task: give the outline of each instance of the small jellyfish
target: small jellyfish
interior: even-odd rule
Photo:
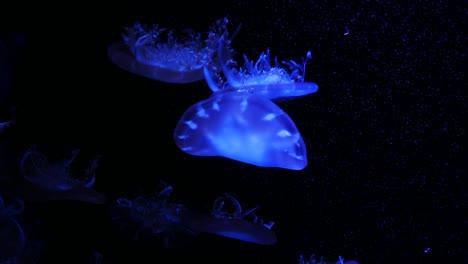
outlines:
[[[234,59],[234,50],[230,48],[232,37],[228,39],[228,32],[226,26],[215,42],[211,42],[211,49],[215,51],[210,60],[203,68],[205,79],[209,87],[213,92],[212,96],[192,106],[183,114],[176,127],[174,136],[177,146],[183,151],[189,154],[199,156],[219,156],[262,167],[275,167],[296,170],[301,170],[307,166],[306,148],[303,139],[296,126],[289,116],[273,102],[302,96],[314,93],[318,90],[318,85],[312,82],[305,82],[306,63],[313,57],[310,50],[300,64],[292,60],[282,62],[290,69],[283,68],[275,57],[274,65],[270,64],[270,51],[262,53],[256,62],[251,61],[244,55],[245,67],[236,68],[237,64]]]
[[[76,200],[99,204],[105,203],[106,199],[105,195],[99,193],[91,189],[95,182],[95,172],[98,166],[99,154],[90,160],[87,167],[83,169],[72,164],[80,152],[79,150],[73,150],[70,158],[63,160],[49,159],[40,151],[38,146],[34,145],[24,153],[20,162],[20,167],[22,175],[26,181],[21,190],[25,199],[35,201],[44,200]]]
[[[272,245],[276,243],[277,239],[275,232],[264,225],[243,219],[231,219],[215,218],[205,214],[192,210],[186,210],[181,216],[181,223],[191,228],[200,232],[213,234],[224,237],[261,245]]]
[[[71,152],[71,157],[62,161],[54,161],[50,162],[44,154],[40,152],[38,146],[34,145],[24,153],[20,163],[23,177],[31,183],[45,190],[58,191],[63,191],[72,189],[78,187],[91,188],[95,182],[95,171],[97,167],[98,156],[90,161],[88,166],[85,171],[80,173],[79,177],[75,178],[71,168],[72,163],[80,152],[78,149]]]
[[[182,204],[174,203],[170,202],[170,195],[174,189],[170,186],[167,186],[157,194],[149,195],[138,195],[132,199],[124,198],[118,198],[116,205],[111,207],[110,210],[112,221],[123,233],[131,236],[133,240],[138,240],[151,237],[162,240],[164,248],[170,248],[182,245],[192,240],[198,233],[186,226],[181,223],[181,214],[187,210]]]
[[[276,167],[294,170],[301,170],[307,166],[306,148],[302,137],[293,121],[284,111],[271,101],[262,96],[245,92],[225,91],[219,91],[207,99],[191,106],[181,117],[175,129],[174,138],[178,147],[186,153],[197,156],[220,156],[262,167]]]
[[[183,84],[198,81],[204,78],[203,68],[207,61],[209,61],[213,52],[212,39],[218,40],[218,29],[223,25],[220,24],[209,31],[207,39],[202,39],[201,35],[188,30],[182,38],[175,38],[173,30],[167,30],[156,25],[151,28],[144,26],[139,23],[135,23],[133,27],[126,28],[126,33],[123,37],[123,41],[112,44],[108,49],[108,56],[112,62],[121,68],[132,73],[156,80],[170,83]]]

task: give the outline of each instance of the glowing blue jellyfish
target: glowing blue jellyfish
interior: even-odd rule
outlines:
[[[219,156],[262,167],[275,167],[296,170],[301,170],[307,166],[307,153],[303,139],[296,126],[289,116],[271,100],[288,99],[314,93],[318,90],[317,84],[310,82],[305,82],[305,70],[307,62],[312,56],[310,51],[300,64],[292,60],[282,63],[290,68],[289,70],[281,67],[276,58],[274,66],[270,64],[270,52],[262,53],[255,63],[244,56],[246,67],[237,69],[231,66],[237,64],[233,59],[234,52],[230,47],[231,40],[228,36],[228,31],[224,30],[223,34],[217,35],[216,44],[209,47],[217,51],[206,64],[203,69],[207,84],[214,93],[211,97],[191,106],[183,115],[176,126],[174,137],[177,146],[186,153],[198,156]]]
[[[257,218],[254,212],[257,208],[242,212],[240,205],[236,199],[227,193],[219,197],[215,200],[211,214],[201,213],[195,210],[190,209],[181,204],[170,202],[169,197],[173,190],[172,186],[166,186],[162,191],[155,195],[139,195],[132,199],[122,198],[117,199],[117,204],[111,208],[110,212],[113,223],[117,225],[121,231],[125,232],[130,234],[134,240],[138,240],[147,235],[158,237],[164,241],[164,247],[174,247],[177,241],[179,245],[182,239],[186,241],[201,233],[208,233],[230,238],[241,240],[246,242],[266,245],[270,245],[276,243],[276,235],[271,229],[274,224],[273,222],[265,223]],[[247,220],[246,217],[251,217],[253,220]]]
[[[203,69],[204,63],[210,55],[210,51],[205,44],[200,34],[187,31],[184,37],[185,41],[179,42],[174,35],[173,30],[169,31],[156,25],[151,28],[146,27],[136,22],[133,27],[126,28],[126,34],[123,42],[117,42],[111,45],[108,50],[108,56],[113,63],[125,70],[135,74],[144,76],[151,79],[165,82],[183,84],[198,81],[204,79]]]
[[[244,91],[260,95],[271,100],[280,99],[286,99],[303,96],[317,92],[318,88],[318,84],[311,82],[305,82],[305,73],[308,60],[312,58],[312,52],[308,51],[305,58],[302,58],[302,63],[298,63],[292,60],[286,61],[282,61],[284,65],[288,66],[289,70],[283,68],[275,57],[274,65],[271,65],[270,58],[270,50],[261,54],[256,62],[250,61],[244,54],[245,66],[237,69],[228,65],[238,65],[232,58],[232,52],[229,48],[230,40],[226,38],[227,33],[219,38],[218,53],[219,65],[227,81],[221,85],[214,80],[211,71],[205,68],[204,73],[210,89],[214,92],[224,89],[234,89],[237,91]]]
[[[60,161],[49,162],[45,155],[39,151],[38,146],[34,145],[24,153],[20,163],[23,176],[30,182],[46,190],[61,191],[69,190],[73,188],[80,187],[90,188],[94,185],[95,179],[95,172],[97,165],[98,157],[90,161],[89,167],[80,176],[82,179],[72,177],[71,165],[81,150],[73,150],[70,158]]]
[[[240,240],[245,242],[266,245],[271,245],[277,242],[276,234],[270,229],[274,226],[274,222],[265,223],[254,214],[257,207],[243,212],[239,203],[234,197],[228,194],[224,194],[216,199],[213,204],[213,208],[210,217],[194,211],[188,211],[181,215],[182,222],[194,229],[205,232],[229,238]],[[249,215],[253,220],[246,220]]]
[[[258,95],[242,92],[219,92],[209,98],[190,107],[183,115],[176,126],[174,139],[177,145],[181,150],[189,154],[199,156],[220,156],[263,167],[276,167],[294,170],[300,170],[307,166],[306,146],[295,124],[285,112],[270,100]]]

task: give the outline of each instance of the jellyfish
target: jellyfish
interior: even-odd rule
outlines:
[[[193,105],[182,115],[175,129],[174,138],[177,146],[186,153],[197,156],[219,156],[262,167],[276,167],[294,170],[301,170],[307,166],[307,156],[305,143],[294,122],[284,111],[270,100],[262,96],[245,92],[228,91],[230,92],[219,91],[207,99]]]
[[[256,216],[254,212],[257,208],[257,207],[250,209],[243,213],[239,201],[229,194],[223,194],[214,201],[211,216],[194,211],[186,211],[181,216],[182,222],[192,228],[200,231],[246,242],[263,245],[270,245],[275,244],[277,240],[276,235],[271,229],[274,224],[273,222],[265,223]],[[254,217],[252,221],[246,219],[246,217],[250,215]]]
[[[233,66],[238,64],[233,59],[235,51],[230,47],[232,40],[225,26],[223,31],[219,31],[216,41],[211,40],[211,49],[216,51],[205,65],[203,70],[206,82],[213,93],[209,98],[193,105],[186,110],[180,119],[175,129],[174,138],[177,146],[186,153],[197,156],[219,156],[262,167],[274,167],[295,170],[303,170],[307,165],[306,148],[302,137],[293,121],[274,101],[290,99],[314,93],[318,90],[318,85],[312,82],[304,82],[307,62],[312,58],[312,52],[308,51],[301,64],[291,60],[282,62],[290,69],[284,68],[275,58],[275,64],[271,64],[269,51],[262,53],[255,63],[244,56],[246,66],[237,69]]]
[[[20,162],[21,173],[26,181],[26,185],[21,188],[24,196],[31,198],[42,194],[46,196],[48,200],[57,200],[66,199],[79,200],[99,204],[105,202],[105,196],[90,189],[95,184],[95,174],[100,156],[98,155],[89,161],[88,165],[83,171],[73,166],[73,162],[81,151],[77,149],[72,150],[68,159],[60,160],[49,160],[39,149],[38,145],[34,145],[24,153]]]
[[[245,66],[238,69],[229,66],[238,64],[232,58],[232,51],[229,47],[230,41],[224,33],[219,39],[218,52],[219,66],[227,80],[221,87],[213,81],[212,73],[205,68],[204,73],[208,84],[211,90],[215,92],[221,89],[234,89],[238,91],[245,91],[260,95],[271,100],[288,99],[303,96],[317,92],[318,88],[317,84],[313,82],[305,82],[305,75],[307,62],[312,58],[312,52],[308,51],[305,57],[302,58],[302,62],[298,63],[293,60],[283,61],[283,64],[287,66],[289,70],[285,69],[278,61],[276,57],[272,66],[270,59],[270,50],[261,53],[257,61],[250,61],[246,55],[244,55]]]
[[[113,63],[119,67],[129,72],[155,80],[171,83],[182,84],[203,80],[204,76],[203,68],[207,61],[211,59],[211,54],[214,52],[210,44],[212,38],[218,40],[218,29],[222,29],[222,23],[217,23],[216,27],[212,26],[211,30],[208,33],[207,39],[202,39],[201,34],[195,33],[188,29],[180,42],[176,37],[173,30],[167,30],[156,24],[150,28],[137,22],[132,27],[126,28],[126,34],[123,35],[123,41],[112,43],[108,49],[108,56]]]
[[[199,233],[190,229],[181,223],[181,214],[188,209],[182,204],[177,203],[170,201],[170,196],[173,190],[172,186],[166,186],[159,193],[153,194],[141,194],[137,195],[133,198],[129,198],[121,197],[116,200],[116,204],[110,208],[109,212],[112,218],[112,221],[119,229],[123,233],[131,236],[132,240],[140,240],[146,238],[155,238],[162,242],[163,248],[171,248],[179,246],[188,242]]]
[[[258,221],[254,213],[257,207],[243,212],[238,201],[229,194],[225,194],[219,197],[215,200],[211,214],[199,212],[179,203],[176,203],[170,200],[170,196],[173,190],[172,186],[166,186],[163,190],[156,194],[142,195],[137,195],[133,198],[118,198],[115,205],[110,208],[110,214],[112,218],[112,222],[118,226],[120,230],[125,233],[129,233],[134,240],[139,240],[147,236],[153,236],[162,240],[165,248],[183,244],[186,244],[201,233],[208,233],[252,243],[266,245],[270,245],[276,243],[276,235],[271,229],[274,223],[263,223],[263,220]],[[254,216],[254,221],[246,220],[246,216]]]

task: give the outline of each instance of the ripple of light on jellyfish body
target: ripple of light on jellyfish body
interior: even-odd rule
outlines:
[[[186,153],[197,156],[220,156],[262,167],[276,167],[294,170],[301,170],[307,166],[306,148],[302,137],[293,121],[284,111],[271,101],[261,96],[244,92],[223,92],[219,91],[209,98],[192,106],[183,114],[176,127],[174,136],[177,146]]]
[[[171,83],[183,84],[198,81],[204,79],[203,68],[204,61],[209,55],[209,51],[205,46],[199,35],[193,34],[188,36],[188,40],[184,42],[177,42],[172,35],[172,31],[167,32],[167,41],[161,39],[161,35],[164,29],[159,29],[157,25],[154,25],[153,29],[147,29],[136,22],[132,28],[127,28],[127,35],[124,36],[124,41],[113,43],[108,49],[108,56],[112,62],[121,68],[129,72],[155,80]]]

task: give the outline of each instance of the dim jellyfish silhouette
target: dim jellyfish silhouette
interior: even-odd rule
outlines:
[[[224,194],[215,200],[211,214],[201,212],[189,208],[182,204],[171,201],[170,196],[173,190],[172,186],[167,186],[157,194],[143,195],[137,195],[133,198],[118,198],[116,205],[112,206],[109,211],[113,222],[121,232],[129,234],[133,240],[140,240],[151,237],[159,238],[164,248],[171,248],[185,246],[201,233],[208,233],[228,238],[256,244],[269,245],[276,243],[277,239],[275,233],[271,229],[275,223],[271,222],[265,223],[255,215],[255,208],[242,212],[239,202],[229,194]],[[247,216],[253,220],[246,220]]]
[[[79,176],[83,179],[73,178],[74,174],[71,169],[72,164],[75,160],[80,152],[79,148],[71,151],[71,156],[62,160],[58,161],[55,160],[51,161],[41,152],[39,146],[33,145],[24,153],[20,162],[21,171],[25,179],[29,182],[45,190],[62,191],[68,190],[79,187],[90,188],[94,185],[95,179],[95,172],[97,165],[98,157],[89,162],[89,167]]]
[[[218,28],[223,25],[218,23],[218,27],[211,26],[207,39],[203,39],[201,34],[188,30],[179,38],[175,36],[174,30],[168,30],[161,28],[156,24],[151,27],[145,26],[137,22],[131,27],[126,28],[126,34],[123,35],[123,41],[113,43],[108,49],[108,56],[113,63],[119,67],[129,72],[155,80],[171,83],[182,84],[189,83],[202,80],[204,77],[203,68],[206,62],[214,51],[207,43],[218,35]]]
[[[216,57],[219,61],[213,61],[204,67],[205,79],[213,93],[210,97],[188,108],[178,122],[174,134],[174,138],[177,146],[186,153],[197,156],[219,156],[262,167],[275,167],[293,170],[303,170],[307,165],[307,150],[300,132],[291,118],[271,100],[288,99],[314,93],[318,90],[318,86],[311,82],[304,82],[306,65],[311,56],[310,51],[300,64],[291,60],[283,63],[289,67],[290,71],[282,68],[276,59],[273,67],[270,63],[269,52],[262,53],[255,64],[244,56],[246,63],[245,68],[235,69],[228,65],[233,64],[232,51],[229,47],[231,40],[227,38],[227,32],[219,38]],[[224,79],[216,69],[221,69]]]
[[[202,233],[208,233],[227,238],[260,245],[273,245],[278,241],[275,233],[272,229],[274,222],[265,223],[255,215],[255,208],[242,212],[239,203],[235,198],[228,194],[224,194],[216,199],[213,205],[213,209],[210,215],[192,210],[186,210],[181,216],[181,223],[189,227],[193,230],[197,230]],[[249,216],[252,220],[247,219]]]

